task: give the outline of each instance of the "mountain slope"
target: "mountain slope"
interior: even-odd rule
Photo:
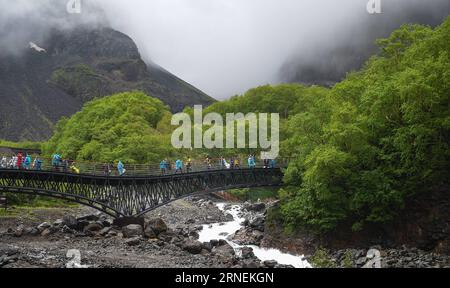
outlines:
[[[134,90],[141,90],[150,95],[160,99],[175,112],[180,111],[185,107],[197,104],[209,105],[216,101],[194,87],[154,64],[147,65],[141,58],[138,49],[132,39],[124,34],[109,28],[80,28],[68,31],[53,31],[44,43],[36,43],[45,50],[40,52],[31,48],[19,56],[0,56],[0,130],[0,138],[11,140],[33,140],[38,141],[48,139],[51,134],[53,126],[62,116],[69,116],[80,110],[84,103],[97,97],[101,97],[119,92]]]

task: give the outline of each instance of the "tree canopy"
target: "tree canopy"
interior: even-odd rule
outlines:
[[[361,71],[351,74],[330,91],[331,95],[328,99],[316,99],[316,104],[289,118],[287,144],[290,151],[295,151],[295,157],[287,170],[285,181],[290,187],[281,192],[284,197],[283,215],[290,226],[305,225],[327,231],[344,221],[352,221],[354,230],[361,229],[366,222],[382,222],[391,220],[402,207],[407,196],[448,186],[449,173],[450,85],[450,17],[437,29],[418,25],[406,25],[393,32],[389,38],[378,41],[381,53],[372,58]]]
[[[53,136],[48,143],[44,145],[44,152],[48,155],[57,152],[70,159],[108,162],[121,160],[127,163],[145,163],[152,162],[159,163],[160,159],[168,156],[173,152],[170,143],[170,122],[171,114],[168,109],[160,100],[152,98],[141,92],[127,92],[91,101],[85,105],[83,109],[69,119],[63,119],[58,122]]]

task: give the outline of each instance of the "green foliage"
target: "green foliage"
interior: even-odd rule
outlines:
[[[41,147],[42,143],[40,142],[22,141],[24,142],[15,142],[3,140],[0,139],[0,147],[16,148],[31,149],[41,149]]]
[[[331,257],[326,249],[320,248],[315,251],[315,252],[313,256],[309,259],[309,261],[313,268],[337,268],[337,264],[333,261],[332,261]]]
[[[229,193],[243,201],[251,201],[255,202],[259,200],[273,199],[278,197],[278,190],[277,188],[265,187],[261,187],[259,188],[247,188],[230,190]]]
[[[385,222],[391,220],[403,206],[405,197],[447,185],[450,178],[448,167],[450,153],[448,137],[450,128],[449,96],[450,90],[450,17],[444,24],[434,30],[428,27],[416,25],[406,25],[394,32],[389,38],[378,41],[381,53],[370,60],[362,71],[351,74],[331,90],[328,97],[316,97],[290,117],[287,125],[287,137],[283,143],[282,151],[289,150],[294,158],[286,171],[285,182],[289,187],[279,191],[283,201],[282,211],[288,227],[310,226],[321,231],[330,231],[340,223],[352,221],[354,230],[361,230],[366,222]]]
[[[76,204],[59,199],[41,196],[36,196],[28,195],[13,193],[5,193],[6,198],[7,196],[9,206],[30,207],[65,207],[76,206]]]
[[[353,256],[351,251],[346,251],[344,255],[342,260],[341,261],[341,266],[344,268],[354,268],[355,266],[355,264],[353,260]]]
[[[63,119],[56,126],[54,135],[49,142],[44,145],[44,152],[48,156],[54,153],[60,153],[69,159],[108,162],[115,162],[121,160],[125,163],[158,163],[162,159],[171,155],[172,151],[168,129],[167,122],[171,115],[167,108],[160,100],[152,98],[140,92],[128,92],[104,98],[87,103],[82,110],[69,119]]]
[[[296,129],[293,123],[289,128],[287,119],[292,116],[295,117],[300,113],[306,111],[309,107],[313,105],[317,111],[322,111],[323,107],[320,103],[326,101],[329,90],[326,88],[314,86],[308,87],[298,84],[282,84],[276,86],[266,85],[252,89],[240,96],[235,96],[228,100],[221,102],[217,102],[205,109],[204,114],[214,112],[221,114],[225,121],[227,113],[242,113],[245,115],[248,113],[278,113],[281,119],[280,124],[280,139],[286,141],[282,153],[284,157],[288,157],[296,151],[303,149],[302,143],[288,140],[287,133],[291,129]],[[230,156],[242,155],[245,159],[245,155],[252,154],[259,154],[261,149],[219,149],[212,151],[203,151],[213,156]],[[304,124],[304,129],[313,129],[315,123],[308,122]],[[189,108],[184,111],[192,116],[193,110]],[[246,135],[248,145],[248,128],[247,126]],[[328,110],[323,113],[329,114]],[[308,114],[303,116],[307,118]]]

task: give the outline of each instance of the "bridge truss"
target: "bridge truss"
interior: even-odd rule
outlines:
[[[241,169],[211,170],[191,173],[162,176],[138,177],[117,177],[86,175],[45,171],[32,171],[0,169],[0,192],[36,195],[58,198],[88,206],[103,212],[115,218],[128,217],[139,217],[159,207],[174,201],[191,195],[214,192],[229,189],[269,186],[279,186],[283,177],[281,169],[267,169],[257,168],[255,169]]]

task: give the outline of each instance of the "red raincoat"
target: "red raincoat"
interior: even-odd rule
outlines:
[[[19,169],[22,168],[23,157],[22,153],[18,153],[17,158],[17,166]]]

